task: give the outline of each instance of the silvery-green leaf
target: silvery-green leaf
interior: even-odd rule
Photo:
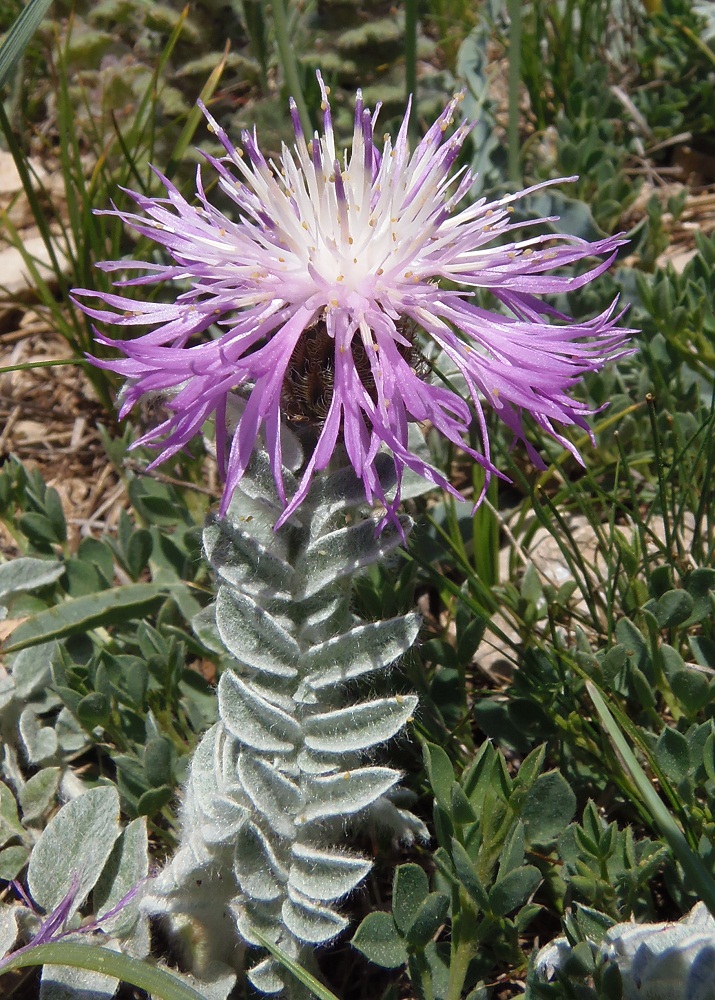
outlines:
[[[27,862],[29,854],[29,849],[23,845],[13,845],[0,850],[0,879],[8,882],[18,877],[21,871],[25,866]]]
[[[304,748],[298,753],[296,760],[300,771],[306,774],[313,774],[317,775],[333,773],[340,770],[341,760],[340,755],[335,755],[316,753]]]
[[[89,970],[64,966],[45,965],[42,970],[39,1000],[109,1000],[115,995],[119,983],[118,979]]]
[[[52,818],[35,845],[31,856],[28,874],[28,884],[31,895],[38,905],[48,912],[52,910],[66,897],[76,880],[76,892],[70,912],[79,907],[95,884],[112,850],[115,841],[120,834],[118,793],[114,786],[101,786],[87,791],[79,797],[69,802]]]
[[[296,674],[295,664],[300,652],[299,646],[286,630],[249,597],[222,585],[219,590],[216,603],[216,623],[222,639],[228,649],[238,661],[252,668],[273,675],[293,678]]]
[[[48,685],[51,679],[51,665],[52,655],[57,646],[55,642],[46,643],[20,651],[12,660],[12,673],[18,697],[26,701],[30,696]]]
[[[374,767],[366,767],[329,776],[306,779],[306,802],[298,821],[307,822],[324,818],[349,815],[359,811],[372,803],[394,785],[400,778],[400,773],[390,768]]]
[[[240,898],[229,907],[234,917],[240,936],[251,946],[262,947],[261,941],[256,937],[255,931],[270,941],[277,942],[279,938],[286,934],[281,925],[280,906],[272,903],[267,904],[254,902],[249,898]]]
[[[165,970],[182,982],[186,982],[198,992],[204,1000],[226,1000],[231,993],[236,981],[236,974],[229,966],[222,962],[214,961],[202,968],[202,973],[200,978],[188,973],[181,973],[174,969],[169,968]]]
[[[194,836],[200,836],[207,845],[223,845],[230,842],[250,816],[250,810],[234,800],[225,798],[218,798],[213,802],[210,811],[201,810],[196,802],[191,803],[192,808],[186,811],[185,820],[191,820],[190,827]]]
[[[0,712],[13,700],[15,692],[15,685],[13,677],[9,674],[4,667],[0,664]]]
[[[203,539],[208,560],[222,579],[235,588],[247,584],[254,588],[257,584],[279,593],[290,589],[294,576],[294,568],[275,550],[282,546],[282,540],[274,539],[270,547],[253,536],[249,530],[242,530],[237,526],[226,521],[210,521],[204,530]]]
[[[241,482],[241,491],[252,498],[270,502],[275,501],[279,510],[283,509],[277,494],[271,463],[265,451],[257,450],[252,455],[246,475]],[[293,432],[289,432],[295,440],[288,445],[291,451],[290,461],[284,463],[282,471],[285,489],[289,495],[297,489],[298,484],[292,473],[294,460],[298,462],[297,469],[303,464],[302,447]],[[287,439],[282,427],[281,438],[281,447]]]
[[[390,830],[395,838],[406,844],[412,844],[415,840],[426,842],[430,841],[430,833],[424,822],[408,810],[399,808],[385,796],[375,802],[370,808],[370,818],[379,826]]]
[[[388,740],[398,732],[413,714],[418,702],[417,697],[410,695],[376,700],[338,710],[309,717],[304,723],[305,745],[312,750],[340,753],[360,750]]]
[[[75,753],[83,749],[89,741],[88,736],[76,718],[67,708],[62,708],[55,722],[54,729],[61,750],[67,754]]]
[[[292,751],[301,738],[301,729],[297,722],[286,713],[268,702],[231,671],[227,671],[221,677],[218,690],[219,713],[223,723],[240,742],[262,752],[287,753]]]
[[[13,594],[46,586],[55,582],[65,571],[64,564],[53,561],[28,557],[19,557],[9,562],[0,564],[0,598]]]
[[[14,946],[18,933],[17,912],[16,914],[17,907],[6,903],[0,903],[0,959],[6,955]]]
[[[13,786],[17,788],[21,787],[24,783],[25,777],[19,763],[17,750],[11,744],[0,741],[0,771],[5,779]],[[0,803],[2,800],[2,790],[3,786],[0,781]],[[0,816],[3,810],[0,807]]]
[[[402,539],[394,525],[387,525],[379,536],[375,537],[375,526],[370,518],[353,526],[342,528],[321,537],[310,546],[296,565],[296,577],[303,585],[299,597],[304,599],[361,568],[376,562],[401,544]],[[404,533],[408,533],[412,522],[408,517],[400,517]]]
[[[260,993],[268,995],[277,994],[284,990],[285,985],[281,966],[270,956],[248,970],[247,977],[254,988]]]
[[[216,624],[215,615],[215,602],[211,602],[197,614],[193,616],[190,623],[193,631],[201,643],[210,650],[221,655],[225,654],[225,649]]]
[[[294,817],[301,804],[301,794],[297,785],[280,775],[269,763],[244,751],[239,757],[238,770],[241,782],[257,811],[265,817],[275,832],[285,837],[292,837],[294,833]]]
[[[23,826],[19,818],[17,804],[14,794],[8,786],[0,781],[0,847],[15,837],[23,838],[25,833]]]
[[[203,737],[194,753],[184,809],[184,821],[194,837],[199,834],[209,843],[221,843],[235,835],[247,818],[246,802],[241,802],[242,792],[237,784],[235,789],[238,795],[234,795],[231,781],[238,781],[234,774],[237,757],[231,753],[231,747],[222,736],[222,727],[217,723]]]
[[[129,823],[118,838],[94,888],[93,899],[95,915],[100,919],[112,910],[136,887],[147,877],[149,868],[148,841],[145,817],[141,817]],[[123,936],[130,931],[138,919],[140,894],[136,895],[112,917],[101,924],[103,932]]]
[[[59,767],[43,768],[30,778],[20,790],[18,796],[19,803],[23,816],[23,822],[27,824],[41,818],[55,801],[61,776],[61,771]]]
[[[642,995],[654,1000],[710,1000],[715,973],[715,921],[701,902],[681,921],[642,924],[624,923],[615,925],[607,930],[602,946],[602,951],[608,959],[617,963],[622,975],[624,1000],[635,1000]]]
[[[314,944],[319,944],[327,942],[340,933],[348,926],[349,921],[329,908],[318,905],[288,886],[289,897],[284,903],[282,909],[282,915],[285,925],[298,940]]]
[[[365,495],[364,484],[356,475],[352,466],[347,466],[317,481],[310,495],[310,501],[315,508],[310,529],[311,539],[315,539],[323,530],[329,520],[339,512],[365,503]],[[387,454],[379,454],[374,461],[383,489],[388,490],[388,482],[393,482],[395,478],[395,469],[394,462]]]
[[[234,872],[243,892],[257,900],[273,900],[284,894],[288,873],[278,861],[267,839],[260,829],[254,823],[247,823],[240,830],[236,839],[234,855]]]
[[[301,602],[301,609],[305,615],[305,620],[301,627],[300,632],[303,648],[310,648],[323,642],[326,636],[337,636],[362,621],[350,613],[350,594],[349,581],[344,581],[342,585],[330,589]]]
[[[355,678],[369,672],[387,667],[410,648],[417,636],[421,620],[419,615],[413,614],[359,626],[335,638],[330,639],[306,651],[301,658],[300,665],[306,676],[305,684],[315,691],[330,687],[341,681]]]
[[[372,862],[357,856],[315,848],[301,843],[295,843],[292,848],[294,862],[291,866],[289,884],[305,896],[311,899],[326,902],[338,899],[353,889],[367,874],[372,866]]]
[[[41,764],[50,760],[55,756],[58,748],[58,742],[56,733],[51,727],[43,725],[33,706],[27,706],[22,712],[19,722],[20,737],[28,760],[31,764]]]

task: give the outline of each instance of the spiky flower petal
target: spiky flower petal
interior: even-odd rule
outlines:
[[[137,269],[143,275],[117,282],[122,287],[170,282],[178,289],[174,302],[142,302],[116,294],[77,290],[83,311],[102,323],[153,329],[135,339],[116,340],[98,332],[99,342],[122,350],[124,358],[96,363],[127,377],[120,414],[125,415],[145,393],[167,392],[170,416],[137,443],[160,445],[159,463],[182,449],[212,413],[216,415],[217,456],[225,480],[224,513],[261,434],[264,438],[284,508],[279,525],[299,507],[316,472],[326,467],[341,442],[368,498],[384,502],[392,519],[399,500],[399,478],[406,467],[454,493],[452,485],[408,448],[408,422],[428,422],[493,475],[484,415],[485,403],[493,407],[518,439],[525,440],[524,413],[579,457],[557,426],[587,428],[588,408],[569,394],[582,376],[623,353],[628,331],[617,328],[616,304],[586,323],[556,313],[538,297],[580,288],[607,269],[623,240],[620,235],[591,243],[571,236],[536,235],[516,241],[510,205],[554,180],[490,202],[483,199],[459,208],[474,179],[467,169],[450,173],[471,126],[462,123],[448,136],[461,95],[455,96],[412,153],[408,145],[409,108],[395,140],[386,135],[380,152],[373,135],[379,109],[370,113],[357,93],[352,149],[337,155],[327,90],[321,79],[324,133],[306,141],[293,102],[294,148],[284,147],[278,164],[266,162],[255,134],[244,133],[238,150],[204,107],[207,122],[226,152],[220,159],[205,156],[236,211],[231,219],[209,201],[198,169],[195,201],[190,204],[162,174],[166,199],[130,193],[143,215],[113,210],[120,219],[165,249],[173,263],[118,261],[100,265],[106,271]],[[318,424],[318,438],[295,495],[287,498],[282,477],[280,425],[285,418]],[[441,348],[464,378],[471,404],[444,386],[430,384],[414,358],[417,327]],[[375,470],[375,456],[384,445],[391,450],[398,476],[397,496],[388,505]],[[245,401],[233,439],[227,442],[227,399],[238,388]],[[498,313],[479,306],[471,292],[487,288],[504,309]],[[576,278],[560,269],[595,256],[605,258]],[[469,447],[468,431],[476,417],[483,450]],[[540,458],[526,441],[532,460]]]

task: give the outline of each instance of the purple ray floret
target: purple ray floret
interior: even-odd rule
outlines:
[[[94,362],[127,378],[120,409],[122,417],[147,393],[166,392],[169,416],[136,442],[160,447],[155,464],[179,452],[212,414],[217,418],[217,457],[225,483],[223,514],[260,438],[265,442],[284,509],[277,527],[290,517],[303,501],[315,473],[326,467],[341,442],[370,502],[380,500],[394,519],[402,473],[407,467],[454,494],[452,484],[408,448],[408,422],[428,422],[494,475],[484,417],[485,404],[493,407],[538,465],[541,459],[524,437],[524,413],[579,457],[561,428],[574,425],[587,431],[588,407],[569,395],[583,375],[626,353],[629,331],[619,327],[616,303],[586,323],[558,314],[538,297],[580,288],[607,269],[624,240],[620,235],[591,243],[565,234],[516,239],[510,204],[553,180],[489,203],[484,199],[460,207],[474,179],[467,169],[449,174],[471,127],[465,122],[449,133],[461,95],[455,96],[412,153],[408,145],[409,108],[394,142],[386,135],[381,151],[372,140],[377,114],[365,109],[358,91],[352,149],[340,156],[335,147],[327,89],[320,78],[325,130],[306,142],[292,101],[295,144],[275,164],[265,161],[255,135],[245,132],[238,150],[204,107],[207,122],[226,152],[221,158],[205,157],[234,208],[230,218],[210,203],[198,169],[195,200],[190,203],[159,173],[168,196],[156,199],[130,192],[141,213],[110,212],[166,250],[167,264],[120,260],[99,265],[108,271],[137,270],[140,276],[116,282],[117,287],[170,282],[177,288],[173,303],[151,302],[84,289],[74,291],[84,312],[102,324],[151,329],[135,339],[118,340],[97,332],[98,341],[123,352],[122,359]],[[296,351],[318,326],[330,345],[330,389],[315,446],[294,496],[286,497],[282,475],[280,424],[286,415],[285,392]],[[435,342],[462,376],[471,405],[442,385],[430,384],[415,361],[411,338],[416,328]],[[375,470],[375,455],[386,446],[393,455],[398,481],[397,496],[388,504]],[[228,395],[237,389],[245,399],[238,426],[227,446],[226,411]],[[489,288],[502,311],[480,308],[471,292]],[[603,258],[576,278],[561,269],[592,257]],[[483,450],[469,447],[469,428],[476,419]]]

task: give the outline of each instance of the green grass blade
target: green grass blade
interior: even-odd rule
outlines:
[[[172,178],[185,154],[188,147],[192,141],[200,122],[204,120],[203,115],[199,107],[195,105],[190,112],[180,135],[176,143],[164,172],[168,179]],[[216,89],[224,71],[229,50],[227,44],[223,57],[211,73],[198,98],[205,104],[208,104]]]
[[[699,858],[690,848],[683,833],[658,795],[649,779],[642,769],[600,693],[592,682],[587,681],[586,686],[600,719],[622,760],[651,815],[689,879],[691,888],[695,890],[713,915],[715,913],[715,882]]]
[[[0,375],[20,371],[24,371],[39,368],[51,368],[63,366],[80,366],[89,365],[89,362],[85,362],[79,359],[60,359],[58,360],[53,360],[33,362],[18,363],[18,364],[0,367]]]
[[[252,933],[283,967],[289,971],[296,979],[309,989],[320,1000],[339,1000],[336,996],[309,973],[280,950],[274,943],[270,941],[252,927]]]
[[[141,989],[161,1000],[206,1000],[203,996],[187,984],[168,972],[139,960],[97,945],[71,942],[57,942],[35,946],[22,951],[0,965],[0,975],[16,969],[48,964],[84,969],[108,975]]]
[[[0,47],[0,87],[7,83],[51,4],[52,0],[30,0],[12,26]]]

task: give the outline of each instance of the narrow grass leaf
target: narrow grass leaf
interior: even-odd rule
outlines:
[[[309,973],[279,949],[276,945],[253,928],[253,934],[263,947],[267,949],[279,963],[301,983],[309,989],[318,1000],[339,1000],[336,996]]]
[[[17,64],[40,24],[53,0],[31,0],[15,21],[0,47],[0,87],[4,86],[12,75]]]
[[[47,964],[59,965],[99,972],[146,991],[158,1000],[204,1000],[201,994],[172,974],[148,963],[97,945],[71,942],[57,942],[24,949],[0,964],[0,975],[13,970]],[[326,993],[324,1000],[336,1000],[333,995]]]
[[[665,805],[656,792],[647,776],[640,766],[601,694],[592,682],[587,681],[586,686],[601,721],[624,763],[654,821],[682,866],[692,885],[711,913],[715,915],[715,882],[700,860],[690,848],[683,834]]]

